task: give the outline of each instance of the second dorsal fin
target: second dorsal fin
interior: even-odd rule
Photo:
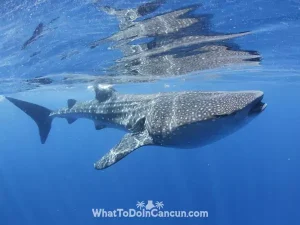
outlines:
[[[105,128],[106,128],[106,126],[102,124],[99,124],[95,122],[95,129],[97,130],[101,130]]]
[[[71,124],[73,123],[78,119],[74,118],[67,118],[68,124]]]

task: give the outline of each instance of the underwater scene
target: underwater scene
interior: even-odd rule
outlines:
[[[300,114],[300,0],[208,0],[132,0],[0,0],[0,216],[0,225],[107,224],[145,224],[267,225],[286,225],[299,223],[300,182],[299,178],[300,164],[299,142]]]

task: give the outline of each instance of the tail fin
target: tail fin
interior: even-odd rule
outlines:
[[[47,138],[51,128],[52,118],[50,117],[49,116],[51,112],[52,111],[44,107],[31,103],[12,98],[8,97],[5,98],[8,100],[32,118],[36,123],[38,125],[41,143],[44,144]]]

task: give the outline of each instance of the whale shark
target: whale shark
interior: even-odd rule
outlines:
[[[126,41],[130,42],[136,39],[143,37],[150,37],[167,35],[167,34],[179,32],[183,29],[191,26],[198,23],[200,19],[194,18],[193,17],[181,18],[185,15],[195,10],[196,6],[189,7],[173,11],[158,15],[151,18],[136,22],[132,26],[122,29],[109,37],[95,41],[90,44],[90,48],[95,48],[101,44],[106,43],[104,42],[110,41],[115,42]]]
[[[131,60],[120,61],[116,64],[110,67],[108,70],[119,74],[129,74],[146,77],[149,75],[156,77],[168,77],[192,74],[192,73],[196,71],[220,68],[227,66],[233,66],[237,64],[253,66],[259,65],[261,58],[257,52],[251,51],[236,51],[227,46],[219,45],[206,45],[188,52],[186,51],[170,52],[172,53],[166,52],[166,53],[143,57],[138,58]]]
[[[197,12],[203,6],[200,4],[189,5],[159,14],[155,13],[144,17],[145,13],[153,13],[164,3],[160,0],[155,0],[137,8],[127,9],[115,9],[109,6],[98,8],[107,13],[116,17],[119,22],[119,30],[107,37],[105,37],[90,43],[90,48],[95,48],[104,43],[109,43],[109,50],[118,51],[122,53],[121,57],[114,60],[113,64],[106,67],[103,71],[108,74],[116,77],[120,75],[126,75],[140,77],[146,77],[151,76],[157,79],[167,77],[172,77],[186,75],[199,71],[237,65],[242,66],[259,66],[262,59],[258,51],[243,49],[233,41],[234,39],[252,35],[253,31],[244,31],[236,33],[228,33],[213,31],[212,14]]]
[[[101,130],[107,128],[114,128],[124,130],[127,132],[118,144],[114,147],[93,165],[97,169],[104,169],[116,163],[135,150],[143,146],[150,145],[188,149],[199,147],[212,143],[233,133],[245,125],[266,108],[267,104],[262,102],[264,94],[262,91],[237,91],[233,92],[225,91],[208,92],[196,91],[171,92],[151,94],[122,94],[117,92],[112,86],[104,85],[94,85],[95,99],[78,103],[75,99],[69,99],[66,107],[53,111],[42,106],[9,97],[5,97],[8,100],[32,118],[38,126],[41,143],[45,143],[51,128],[51,124],[54,118],[65,118],[70,125],[80,118],[87,118],[94,122],[96,130]]]

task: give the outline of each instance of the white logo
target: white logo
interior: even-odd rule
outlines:
[[[157,201],[150,200],[146,201],[137,201],[136,206],[137,209],[132,208],[128,209],[116,208],[118,209],[110,210],[106,210],[102,208],[98,209],[92,209],[93,216],[96,217],[109,217],[107,218],[113,217],[111,218],[118,217],[176,217],[180,218],[184,217],[207,218],[208,216],[208,211],[192,211],[176,210],[172,210],[170,211],[164,210],[164,205],[163,201]]]
[[[145,203],[143,201],[139,202],[139,200],[136,205],[137,208],[140,209],[144,208],[145,207]]]
[[[147,209],[145,210],[150,210],[154,208],[156,208],[160,210],[161,209],[165,206],[164,205],[162,201],[158,202],[160,201],[156,201],[155,205],[153,202],[153,200],[148,200],[148,202],[146,206],[144,202],[145,201],[137,201],[136,207],[141,210],[143,208]]]

